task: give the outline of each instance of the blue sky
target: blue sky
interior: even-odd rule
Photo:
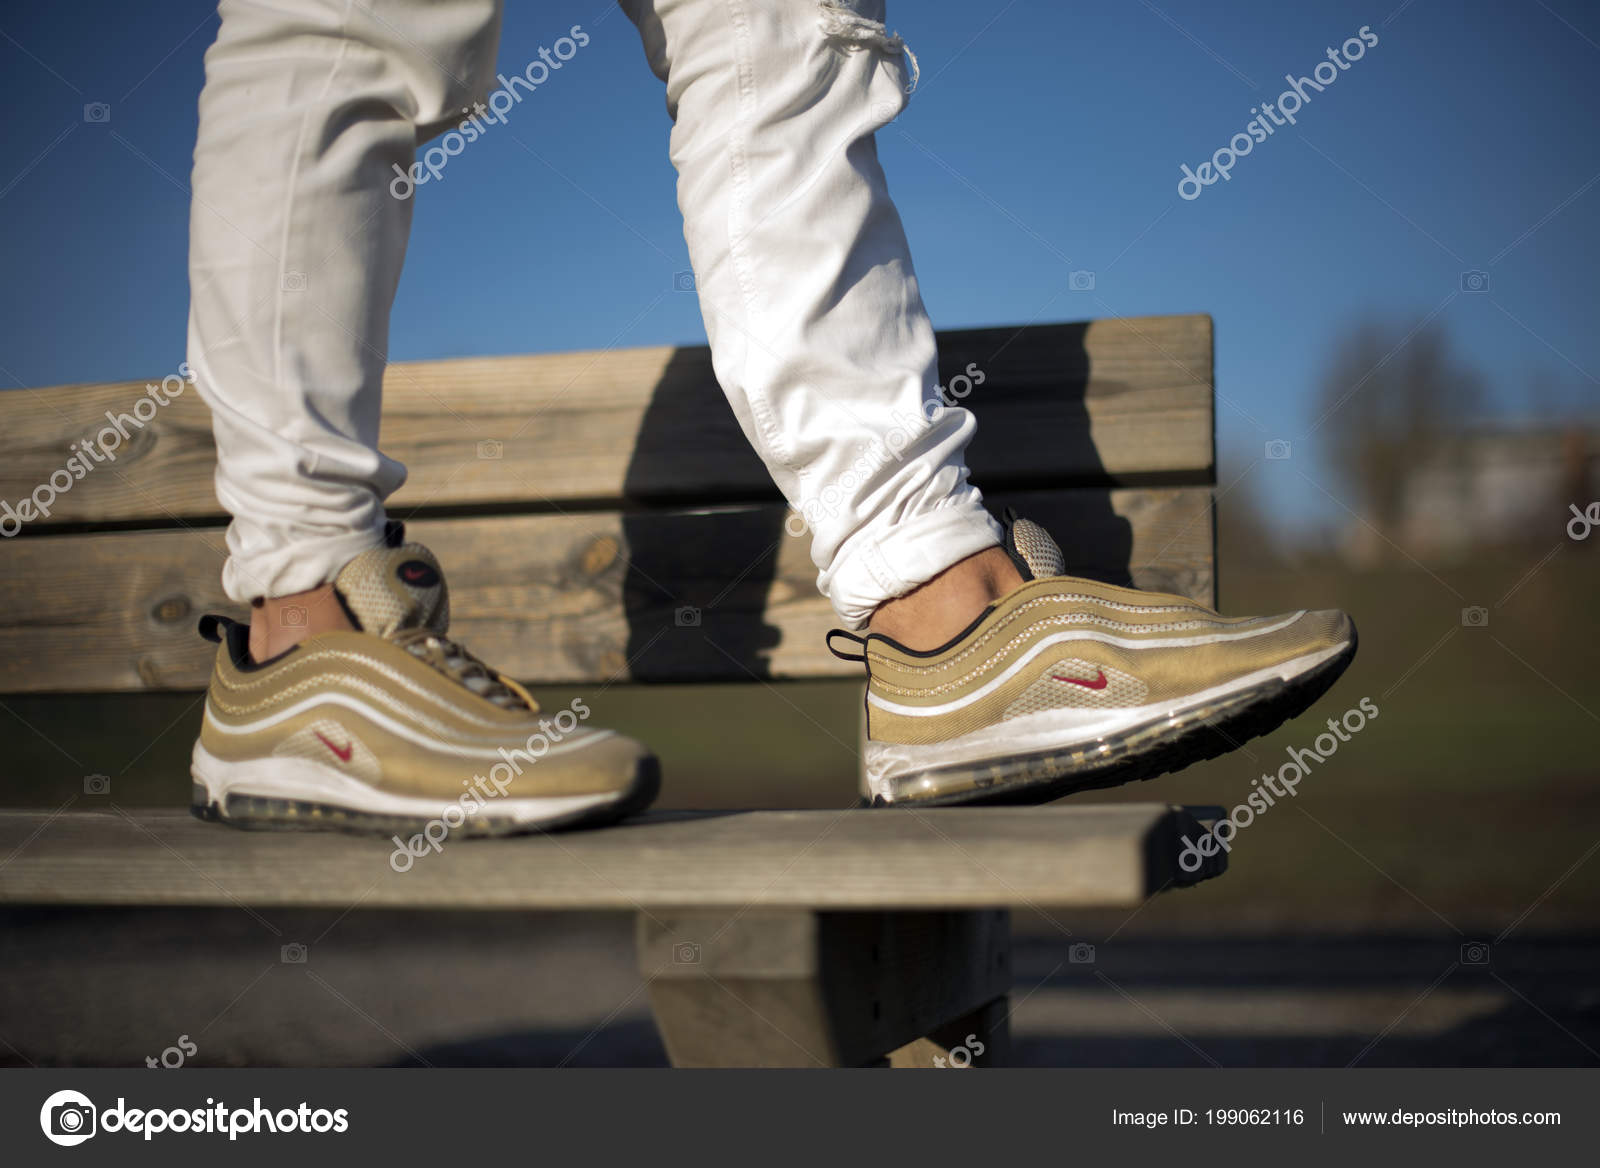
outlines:
[[[920,57],[923,81],[906,114],[879,135],[880,154],[907,227],[926,300],[938,328],[1205,310],[1216,317],[1223,479],[1248,467],[1271,438],[1295,442],[1295,470],[1264,462],[1250,470],[1252,485],[1281,519],[1314,520],[1338,514],[1309,480],[1330,482],[1311,428],[1319,379],[1340,336],[1359,318],[1434,319],[1490,384],[1490,413],[1519,418],[1554,412],[1600,415],[1600,336],[1594,326],[1600,250],[1600,109],[1592,90],[1600,59],[1600,10],[1581,2],[1238,0],[1201,6],[1142,2],[967,4],[928,0],[890,5],[890,21]],[[501,67],[518,70],[574,23],[592,36],[578,58],[420,191],[408,264],[395,311],[391,353],[395,360],[704,341],[698,306],[671,278],[688,264],[675,202],[662,86],[647,70],[633,26],[607,2],[513,4],[501,43]],[[170,0],[160,3],[0,4],[0,89],[6,104],[0,171],[1,385],[35,385],[159,376],[182,360],[186,312],[187,189],[204,52],[217,27],[213,5]],[[1365,24],[1379,43],[1195,201],[1179,198],[1180,163],[1203,163],[1277,94]],[[1487,291],[1462,292],[1466,270],[1488,271]],[[85,122],[84,105],[109,103],[110,122]],[[1072,271],[1095,272],[1093,291],[1073,291]]]

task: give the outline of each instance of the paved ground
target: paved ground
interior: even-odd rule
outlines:
[[[258,921],[242,911],[55,914],[33,910],[0,916],[0,1064],[136,1065],[186,1040],[196,1048],[187,1061],[209,1065],[665,1065],[642,983],[633,968],[630,921],[620,916],[390,913],[263,913]],[[1020,920],[1015,967],[1014,1062],[1030,1066],[1373,1065],[1597,1065],[1600,1056],[1600,934],[1524,935],[1490,949],[1488,965],[1463,964],[1462,939],[1446,929],[1395,934],[1183,933],[1126,929],[1114,936],[1097,920],[1067,936],[1045,922]],[[285,945],[305,945],[305,962],[283,961]]]

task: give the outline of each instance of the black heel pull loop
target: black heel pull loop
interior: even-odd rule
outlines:
[[[236,623],[228,618],[218,614],[205,614],[198,621],[198,632],[204,639],[213,643],[221,643],[228,627]]]
[[[865,662],[866,658],[865,649],[867,639],[842,629],[833,629],[825,636],[825,645],[836,658],[847,661],[856,662]],[[858,654],[842,651],[833,644],[835,637],[842,638],[860,647],[862,651]]]

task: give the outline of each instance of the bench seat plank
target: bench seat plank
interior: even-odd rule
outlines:
[[[493,840],[450,840],[400,874],[389,863],[396,846],[390,840],[332,833],[244,832],[195,820],[182,810],[114,810],[87,812],[0,812],[0,903],[73,906],[156,905],[271,907],[633,910],[657,907],[903,910],[1023,907],[1133,907],[1168,885],[1216,874],[1222,864],[1192,876],[1177,865],[1181,837],[1203,831],[1188,810],[1158,803],[1029,808],[653,813],[606,830]]]

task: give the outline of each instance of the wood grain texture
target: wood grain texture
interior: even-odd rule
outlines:
[[[382,446],[411,469],[408,484],[392,499],[394,509],[561,503],[577,500],[670,502],[774,498],[774,489],[720,394],[705,347],[661,347],[395,364],[386,376]],[[985,490],[1004,486],[1145,481],[1202,484],[1213,482],[1211,320],[1193,315],[941,332],[941,385],[947,386],[972,363],[985,377],[963,400],[981,420],[968,462]],[[59,525],[190,520],[220,516],[212,485],[215,458],[208,409],[191,387],[130,433],[113,463],[102,464],[56,499],[49,519],[26,525],[25,536]],[[0,498],[14,504],[65,465],[72,443],[98,432],[145,394],[145,381],[0,392],[0,428],[7,456],[0,463]]]
[[[182,811],[0,812],[0,903],[53,905],[230,905],[255,911],[284,906],[333,909],[393,907],[633,910],[659,908],[955,909],[1133,907],[1168,884],[1194,881],[1178,867],[1179,837],[1202,830],[1185,809],[1159,803],[1061,807],[693,813],[654,813],[606,830],[494,840],[454,840],[401,874],[391,868],[392,841],[331,833],[255,833],[199,822]]]
[[[807,540],[786,530],[787,509],[775,504],[717,509],[483,517],[416,522],[408,534],[432,547],[444,563],[452,597],[453,632],[501,670],[534,683],[622,680],[724,680],[856,676],[860,667],[834,659],[822,642],[837,618],[817,590]],[[197,617],[208,610],[245,616],[220,590],[219,573],[226,552],[221,528],[47,536],[13,541],[0,554],[0,590],[9,600],[0,618],[0,692],[76,692],[202,688],[209,677],[214,649],[194,632]],[[1067,552],[1069,572],[1213,600],[1211,493],[1206,488],[1085,489],[991,495],[993,507],[1013,506],[1053,531]]]

